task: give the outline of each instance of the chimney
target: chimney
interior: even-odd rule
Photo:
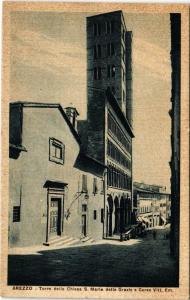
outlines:
[[[65,110],[67,116],[70,122],[73,126],[76,131],[77,131],[77,117],[79,114],[77,110],[75,109],[77,108],[71,107],[66,107]]]

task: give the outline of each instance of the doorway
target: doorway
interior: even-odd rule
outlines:
[[[86,214],[82,214],[82,235],[86,237],[87,233],[87,221]]]
[[[51,198],[50,207],[50,235],[53,236],[60,235],[61,233],[61,198]]]

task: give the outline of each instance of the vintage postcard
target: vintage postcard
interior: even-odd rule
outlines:
[[[189,229],[188,170],[189,46],[189,6],[180,4],[158,4],[94,3],[36,2],[4,1],[3,6],[2,109],[2,167],[1,206],[2,243],[1,266],[1,295],[5,297],[24,297],[142,299],[189,299]]]

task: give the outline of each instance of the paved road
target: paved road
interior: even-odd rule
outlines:
[[[35,254],[19,255],[9,255],[9,284],[14,285],[46,285],[105,286],[113,286],[117,287],[121,286],[130,287],[140,286],[145,287],[172,287],[177,286],[177,270],[175,261],[170,257],[169,250],[169,240],[164,239],[164,234],[163,230],[157,230],[157,235],[155,241],[150,232],[145,238],[132,240],[124,242],[114,241],[104,241],[94,244],[83,246],[71,247],[60,249],[49,249],[45,251],[41,251]]]

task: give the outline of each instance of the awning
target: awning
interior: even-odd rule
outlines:
[[[69,184],[59,181],[57,181],[47,180],[44,185],[44,188],[54,188],[63,189]]]

